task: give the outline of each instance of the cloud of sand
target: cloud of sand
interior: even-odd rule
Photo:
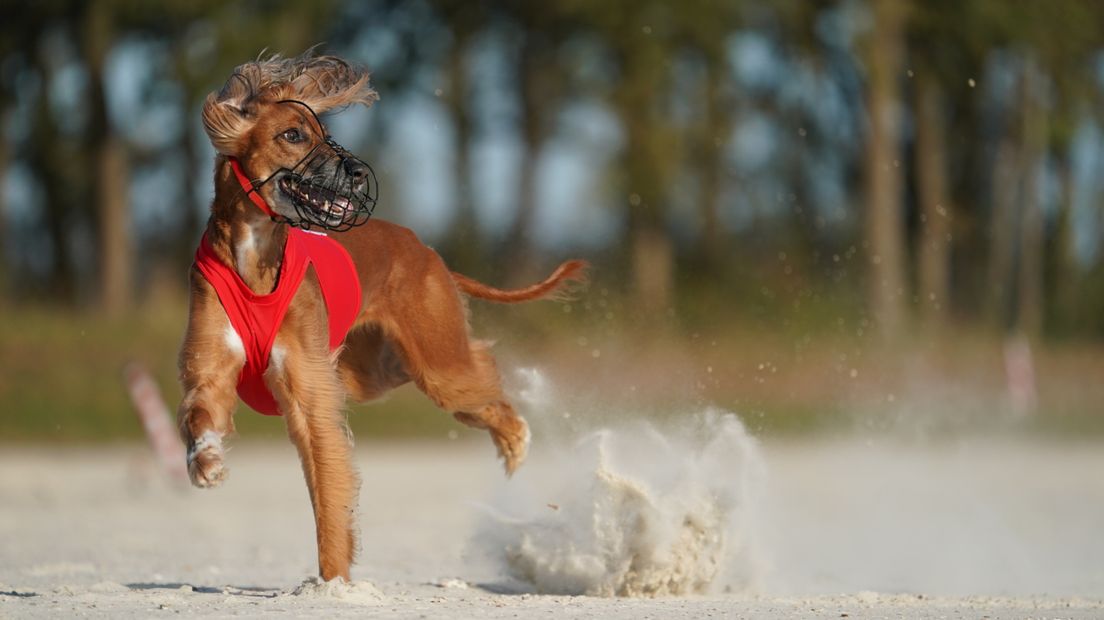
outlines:
[[[723,580],[728,586],[745,587],[755,579],[756,553],[752,534],[764,470],[757,445],[735,415],[714,409],[688,413],[663,426],[637,422],[614,424],[576,436],[551,427],[548,419],[537,420],[532,460],[492,503],[475,543],[508,575],[540,593],[609,596],[663,596],[704,593]],[[528,409],[531,419],[562,408],[549,406],[547,385],[537,377],[522,393],[523,399],[534,401]]]

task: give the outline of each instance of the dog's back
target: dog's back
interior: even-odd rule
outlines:
[[[557,298],[568,282],[585,282],[587,263],[581,260],[566,261],[544,280],[527,287],[511,290],[498,289],[458,273],[448,271],[438,254],[419,240],[415,233],[408,228],[379,219],[374,219],[362,226],[342,233],[331,233],[349,252],[356,264],[366,299],[366,304],[393,302],[394,296],[419,291],[424,285],[422,278],[447,275],[460,292],[467,295],[501,303],[514,303],[547,298]]]

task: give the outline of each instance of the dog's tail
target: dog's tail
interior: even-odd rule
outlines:
[[[587,262],[582,260],[570,260],[563,263],[547,278],[541,282],[520,289],[504,290],[495,288],[453,271],[452,277],[461,291],[469,296],[501,303],[516,303],[539,299],[554,299],[563,300],[569,298],[569,292],[565,286],[569,282],[583,283],[587,280],[586,271],[589,266]]]

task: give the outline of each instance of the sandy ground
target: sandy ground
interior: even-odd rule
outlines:
[[[0,617],[262,617],[698,618],[703,617],[1104,618],[1104,449],[1099,444],[959,440],[924,446],[888,441],[839,440],[765,443],[760,449],[766,474],[753,525],[745,532],[755,556],[751,585],[734,587],[721,576],[710,594],[680,598],[634,599],[534,595],[473,547],[473,535],[485,513],[479,504],[525,481],[505,483],[487,443],[359,444],[356,457],[363,476],[359,521],[363,548],[352,586],[333,592],[303,582],[315,573],[312,518],[296,458],[290,446],[241,444],[229,453],[230,478],[214,492],[175,487],[161,479],[145,446],[0,448]]]

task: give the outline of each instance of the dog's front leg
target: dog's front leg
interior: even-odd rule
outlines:
[[[315,516],[319,569],[322,579],[329,580],[340,577],[347,580],[356,549],[356,538],[354,518],[359,486],[359,479],[352,462],[350,437],[342,411],[344,396],[334,361],[324,349],[318,350],[317,343],[278,339],[272,351],[266,380],[285,417],[289,436],[299,453]],[[319,339],[324,347],[325,338]]]
[[[187,448],[188,475],[195,486],[205,488],[217,487],[225,478],[223,438],[233,431],[232,414],[237,401],[236,384],[244,362],[244,352],[241,342],[212,290],[205,280],[193,274],[189,321],[179,358],[180,380],[184,394],[177,416],[180,433]]]
[[[233,430],[231,414],[236,398],[233,386],[227,391],[209,385],[195,388],[186,393],[178,414],[181,434],[187,448],[187,464],[189,477],[193,485],[200,488],[214,488],[225,480],[227,473],[223,460],[224,456],[223,438]]]

